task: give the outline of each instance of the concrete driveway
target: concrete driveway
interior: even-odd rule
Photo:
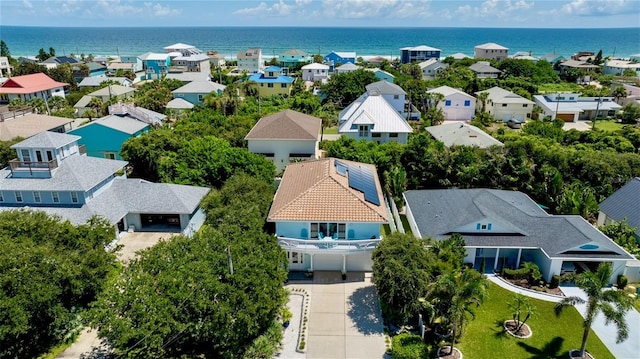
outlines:
[[[591,130],[591,122],[583,121],[580,121],[576,122],[565,122],[562,128],[566,131],[571,130],[569,129],[574,129],[578,131],[586,131]]]
[[[312,284],[295,283],[296,287],[305,288],[311,295],[311,306],[309,315],[307,347],[306,357],[310,359],[317,358],[328,359],[333,358],[358,359],[385,358],[385,349],[384,328],[378,299],[375,287],[371,282],[371,273],[355,272],[348,273],[346,282],[342,280],[340,272],[326,272],[316,271]]]
[[[119,260],[125,265],[136,256],[136,252],[153,246],[162,240],[169,239],[174,233],[147,232],[133,232],[129,233],[126,233],[124,237],[119,240],[118,245],[123,245],[117,255]]]

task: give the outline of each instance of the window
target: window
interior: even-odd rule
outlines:
[[[445,106],[451,106],[451,100],[445,100]]]
[[[201,94],[199,94],[198,97],[198,101],[202,101],[204,96]]]
[[[4,199],[3,194],[4,193],[0,192],[0,202],[4,202]]]
[[[377,138],[381,137],[381,133],[377,132],[376,133],[372,133],[371,136],[373,138]]]
[[[112,160],[115,160],[116,158],[116,156],[114,152],[107,152],[104,154],[104,158]]]
[[[274,84],[272,83],[268,83],[268,88],[273,88],[274,86]]]
[[[389,133],[389,137],[392,138],[396,138],[398,137],[398,133]]]
[[[78,203],[78,196],[76,192],[71,192],[70,195],[71,195],[71,199],[72,203]]]
[[[523,108],[527,108],[528,106],[528,104],[523,104]]]
[[[281,88],[287,88],[287,84],[286,83],[282,83],[281,86]]]
[[[368,137],[368,131],[369,133],[368,125],[359,125],[358,130],[359,133],[359,137]]]
[[[505,103],[501,105],[503,106],[501,107],[507,107],[507,104]]]
[[[40,193],[39,191],[34,191],[33,194],[34,198],[34,202],[36,203],[40,203],[41,202],[41,198]]]
[[[464,102],[464,106],[467,107],[471,106],[470,105],[470,100],[465,100]]]
[[[59,193],[57,192],[52,192],[52,199],[53,203],[59,203],[60,201],[59,197]]]
[[[16,202],[23,202],[23,200],[22,193],[19,191],[15,191],[15,196]]]
[[[394,99],[397,99],[395,100],[399,99],[399,95],[395,94],[397,95],[394,95]]]
[[[180,98],[184,97],[184,94],[180,93],[179,92],[178,97],[182,97]]]
[[[27,162],[31,162],[31,159],[29,150],[25,149],[22,149],[21,152],[22,157],[22,161]]]
[[[311,223],[311,237],[309,238],[318,239],[321,233],[323,237],[333,237],[336,232],[339,239],[345,239],[346,227],[346,223]]]

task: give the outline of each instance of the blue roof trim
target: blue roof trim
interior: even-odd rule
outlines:
[[[264,77],[265,75],[260,73],[249,76],[249,80],[258,83],[293,83],[294,79],[290,77],[281,75],[275,78]]]
[[[283,70],[280,67],[276,66],[270,66],[264,69],[265,72],[279,72]]]

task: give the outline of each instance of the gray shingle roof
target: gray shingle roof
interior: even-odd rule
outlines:
[[[431,237],[437,240],[448,238],[452,233],[462,233],[468,247],[480,247],[541,248],[550,257],[570,257],[583,256],[579,247],[588,244],[595,244],[600,247],[597,255],[604,258],[634,259],[607,237],[579,216],[569,215],[550,216],[523,192],[483,189],[447,189],[445,190],[422,190],[405,192],[407,205],[414,217],[421,236],[425,238]],[[492,230],[476,230],[477,224],[492,224]],[[595,255],[584,250],[584,256]]]
[[[47,131],[43,131],[31,137],[13,145],[10,148],[14,149],[19,148],[59,148],[79,140],[80,138],[79,136]]]
[[[130,134],[134,134],[141,130],[148,127],[149,125],[145,123],[129,117],[124,116],[108,115],[93,122],[87,125],[99,125],[103,126],[125,133]]]
[[[384,80],[366,85],[366,90],[370,93],[375,91],[376,92],[383,95],[406,95],[406,93],[401,87],[397,85]]]
[[[105,87],[97,90],[88,94],[88,96],[96,97],[113,96],[119,96],[135,92],[136,90],[135,88],[118,85],[109,85]]]
[[[486,148],[497,145],[498,146],[504,146],[501,142],[494,138],[477,127],[463,123],[451,123],[427,127],[426,130],[436,139],[444,143],[444,145],[448,147],[456,145],[473,146],[480,148]]]
[[[286,110],[261,118],[245,137],[247,140],[270,139],[307,140],[318,140],[320,135],[322,120],[319,118],[301,113],[293,110]]]
[[[174,98],[173,100],[169,101],[165,107],[171,109],[191,109],[195,106],[193,104],[181,98]]]
[[[126,161],[112,160],[101,158],[77,155],[73,155],[61,161],[59,166],[51,178],[10,178],[11,171],[7,169],[0,170],[0,186],[3,190],[60,191],[86,191],[94,187],[124,167],[127,163]]]
[[[206,94],[210,93],[214,91],[224,91],[226,86],[213,82],[209,81],[194,81],[189,83],[171,92],[175,94],[182,93],[191,93]]]
[[[606,199],[600,204],[600,211],[604,213],[609,217],[618,222],[619,222],[626,218],[629,226],[636,227],[636,235],[640,238],[640,177],[636,177]]]

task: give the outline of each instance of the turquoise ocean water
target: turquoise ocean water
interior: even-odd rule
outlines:
[[[535,56],[556,53],[567,57],[579,51],[597,51],[602,49],[604,56],[626,57],[640,53],[640,28],[600,29],[520,29],[486,28],[339,28],[293,27],[270,28],[262,27],[182,27],[82,28],[76,27],[58,28],[0,26],[0,38],[6,42],[13,56],[36,55],[39,49],[53,47],[57,54],[138,55],[147,52],[163,52],[163,47],[179,42],[193,45],[204,51],[216,50],[229,58],[235,58],[237,52],[252,47],[262,48],[264,57],[271,57],[289,49],[298,49],[311,53],[327,54],[333,51],[355,51],[359,57],[375,56],[399,57],[400,47],[424,45],[440,48],[443,56],[459,52],[472,56],[474,45],[492,42],[508,47],[510,54],[520,51],[530,51]]]

